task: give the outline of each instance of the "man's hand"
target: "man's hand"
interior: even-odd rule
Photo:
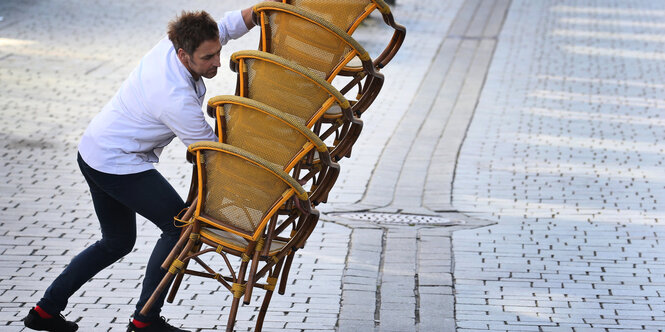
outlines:
[[[244,22],[249,30],[255,26],[255,25],[252,20],[252,7],[248,7],[250,8],[243,9],[241,12]],[[282,0],[266,0],[266,2],[282,2]]]

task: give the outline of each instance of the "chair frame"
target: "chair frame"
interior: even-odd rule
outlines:
[[[298,118],[257,101],[243,97],[224,95],[211,98],[208,102],[208,115],[216,119],[216,129],[220,143],[225,143],[226,137],[226,122],[223,114],[225,105],[237,105],[260,112],[277,119],[296,130],[309,140],[308,144],[302,147],[301,151],[294,156],[286,165],[280,165],[285,172],[292,172],[292,176],[302,185],[312,180],[312,190],[309,194],[310,201],[315,205],[327,200],[328,194],[334,185],[339,174],[340,169],[339,164],[332,159],[325,143],[313,132],[299,123]],[[313,149],[318,152],[320,162],[315,165]],[[300,174],[304,170],[308,170],[307,174]]]
[[[252,20],[262,28],[259,49],[264,52],[233,54],[230,65],[238,75],[236,96],[217,96],[208,101],[208,114],[216,118],[216,129],[220,142],[199,142],[188,147],[187,159],[192,162],[194,175],[187,200],[190,205],[182,217],[186,223],[178,242],[162,265],[168,272],[141,311],[145,315],[159,296],[176,277],[166,301],[172,302],[185,274],[218,280],[233,296],[226,331],[233,331],[241,298],[245,304],[249,304],[253,288],[259,288],[266,291],[256,322],[255,331],[260,331],[273,293],[280,277],[279,293],[284,294],[289,272],[296,250],[302,248],[318,222],[319,213],[313,206],[325,201],[339,174],[339,166],[336,161],[349,154],[362,129],[361,115],[369,108],[382,88],[384,77],[379,71],[392,60],[404,41],[407,28],[396,23],[388,5],[382,0],[373,0],[345,31],[309,12],[288,4],[289,0],[274,2],[257,4],[253,9]],[[257,227],[248,231],[213,218],[203,212],[206,173],[203,153],[207,149],[241,158],[269,172],[286,183],[289,187],[264,213]],[[340,63],[331,64],[332,69],[322,79],[304,67],[266,52],[271,42],[267,30],[266,16],[268,11],[277,11],[289,14],[319,26],[334,35],[349,46],[351,50]],[[302,123],[295,117],[254,100],[244,98],[249,87],[243,69],[242,56],[271,62],[297,73],[321,86],[330,96],[324,104]],[[284,165],[276,165],[253,154],[224,143],[227,133],[223,107],[230,104],[250,108],[278,119],[300,132],[309,142]],[[389,43],[375,60],[350,36],[376,8],[381,12],[384,22],[395,30]],[[225,275],[219,273],[199,257],[213,251],[221,256],[228,271]],[[338,92],[331,84],[337,75],[351,78]],[[342,114],[328,115],[324,113],[336,102],[341,106]],[[350,102],[343,97],[355,87],[359,88],[357,100]],[[334,148],[329,148],[322,140],[335,134]],[[312,180],[312,191],[308,194],[300,185]],[[188,269],[188,265],[193,259],[204,271]],[[231,263],[230,256],[238,257],[241,263],[236,270]],[[356,57],[360,59],[361,67],[348,64]],[[216,235],[208,230],[213,229],[226,234]],[[315,151],[319,156],[318,164],[314,162]],[[272,248],[275,241],[279,243],[277,249]],[[291,234],[286,234],[288,227],[292,227]],[[329,124],[330,128],[324,129],[324,124]],[[293,177],[286,173],[292,171]],[[266,276],[266,282],[260,282]]]
[[[326,30],[348,45],[352,49],[341,62],[334,67],[329,73],[326,73],[326,81],[331,82],[341,71],[354,78],[339,91],[344,95],[354,87],[358,85],[358,101],[352,104],[352,109],[355,114],[359,116],[366,111],[375,99],[380,91],[384,81],[384,76],[376,70],[374,64],[367,51],[356,41],[345,32],[331,23],[322,19],[318,16],[300,8],[290,5],[278,2],[265,2],[257,4],[253,8],[252,21],[261,27],[261,36],[259,46],[259,50],[267,52],[271,41],[267,34],[266,11],[276,11],[292,15],[316,25]],[[345,71],[346,65],[357,56],[361,61],[362,65],[361,70],[355,71]]]
[[[382,0],[369,0],[373,4],[366,7],[364,11],[358,17],[346,30],[349,35],[353,34],[363,20],[367,18],[373,11],[378,9],[381,14],[383,19],[386,24],[395,30],[389,43],[376,59],[373,61],[374,65],[377,69],[382,69],[392,60],[401,47],[406,35],[406,28],[402,25],[396,23],[389,5]],[[350,72],[357,71],[347,66],[343,71]],[[288,4],[292,4],[292,1],[288,0],[282,0],[283,3]],[[345,27],[339,27],[343,29]]]
[[[362,131],[363,123],[361,119],[355,115],[348,100],[328,82],[315,75],[308,69],[296,63],[270,53],[259,51],[238,51],[231,56],[230,67],[238,76],[236,90],[236,95],[245,97],[249,90],[248,81],[244,69],[244,59],[251,59],[269,62],[299,75],[317,85],[329,94],[330,98],[308,119],[303,119],[306,127],[312,128],[323,141],[335,133],[335,144],[330,154],[333,160],[338,161],[345,156],[349,156],[351,148],[356,141]],[[342,110],[341,116],[329,116],[325,113],[336,101]],[[329,123],[331,127],[322,132],[322,123]],[[209,104],[208,114],[212,116],[212,111]]]
[[[227,332],[233,331],[240,299],[244,297],[243,303],[250,304],[252,288],[260,288],[266,291],[257,319],[255,331],[260,331],[274,290],[281,272],[281,280],[278,292],[284,294],[289,270],[295,251],[303,247],[305,242],[315,227],[319,216],[318,211],[312,207],[307,194],[297,182],[275,165],[249,153],[223,143],[213,142],[199,142],[189,146],[188,150],[195,159],[198,167],[198,195],[183,216],[187,224],[180,237],[178,242],[162,265],[168,272],[141,311],[142,315],[147,313],[161,293],[165,291],[174,277],[178,277],[172,288],[167,301],[172,303],[184,274],[215,279],[234,295],[226,328]],[[211,221],[209,217],[201,214],[202,200],[204,193],[204,168],[201,151],[208,149],[231,154],[249,161],[280,178],[292,188],[264,217],[265,222],[253,235],[245,234]],[[248,243],[244,250],[222,241],[216,241],[203,231],[208,225],[215,225],[219,229],[231,232],[246,239]],[[201,260],[199,256],[216,251],[222,257],[230,275],[223,276]],[[272,239],[283,241],[285,245],[275,253],[270,251]],[[231,265],[228,255],[241,257],[241,264],[237,271]],[[190,260],[197,262],[205,271],[186,269]],[[288,237],[280,236],[289,225],[295,227]],[[277,224],[279,214],[290,216],[278,226]],[[267,281],[261,284],[257,281],[267,275]],[[201,250],[203,244],[212,247]],[[259,262],[265,262],[259,270]]]

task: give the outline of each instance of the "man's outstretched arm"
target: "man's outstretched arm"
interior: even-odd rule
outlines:
[[[244,21],[246,26],[247,26],[247,29],[250,29],[254,27],[254,24],[252,20],[252,8],[254,7],[248,7],[250,8],[243,9],[241,12]],[[280,0],[268,0],[266,1],[279,2],[283,2]]]

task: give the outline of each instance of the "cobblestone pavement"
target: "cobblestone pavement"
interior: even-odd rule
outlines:
[[[0,169],[5,179],[0,200],[2,234],[0,270],[0,326],[2,331],[22,331],[21,317],[74,255],[98,238],[98,227],[85,184],[75,165],[76,144],[87,124],[112,95],[145,52],[163,35],[166,23],[182,9],[205,9],[219,17],[224,10],[249,6],[251,1],[226,1],[222,7],[215,1],[68,1],[50,2],[7,0],[0,3],[0,107],[2,148],[5,160]],[[394,132],[426,76],[432,76],[432,62],[463,0],[449,2],[402,0],[394,10],[396,18],[410,30],[401,52],[384,71],[387,78],[385,87],[365,119],[365,129],[353,157],[342,165],[343,173],[325,211],[329,212],[295,261],[286,295],[274,297],[263,330],[357,331],[362,329],[409,330],[423,321],[426,326],[454,326],[449,231],[435,226],[384,225],[337,216],[333,212],[355,209],[375,165],[381,157],[381,149]],[[156,237],[156,229],[148,222],[140,218],[135,251],[98,275],[71,298],[65,316],[78,321],[82,331],[122,331],[133,309],[144,266]],[[201,332],[224,328],[226,292],[195,279],[187,279],[174,305],[166,305],[164,315],[173,323]],[[183,161],[184,147],[175,143],[166,148],[158,168],[184,196],[190,180],[190,167]],[[370,18],[354,37],[375,55],[390,36],[379,16]],[[224,65],[217,78],[207,82],[209,96],[234,92],[235,78]],[[236,50],[255,48],[259,31],[251,31],[249,35],[224,47],[221,55],[226,59]],[[251,330],[257,309],[247,305],[239,310],[237,330]],[[428,256],[431,251],[441,255],[436,260]],[[435,99],[438,86],[427,97]],[[393,190],[385,200],[392,202]],[[445,304],[444,316],[438,309]],[[418,283],[417,271],[423,276]]]
[[[320,206],[323,220],[295,261],[286,295],[273,297],[263,330],[313,331],[594,330],[665,330],[665,303],[660,296],[665,274],[659,259],[665,189],[663,181],[663,46],[665,6],[655,1],[399,0],[394,10],[397,21],[408,27],[408,37],[398,56],[383,70],[387,81],[374,106],[364,115],[365,127],[351,158],[342,161],[342,173],[328,203]],[[98,239],[98,227],[84,182],[75,165],[76,145],[89,120],[99,111],[140,59],[164,33],[166,23],[182,9],[205,9],[219,17],[224,10],[250,6],[250,1],[116,1],[67,1],[4,0],[0,7],[0,140],[5,161],[1,166],[0,203],[0,331],[23,331],[20,319],[76,252]],[[131,313],[145,264],[156,237],[156,228],[141,218],[136,250],[91,280],[71,300],[65,315],[78,321],[82,331],[122,331]],[[224,328],[229,295],[209,283],[190,277],[173,304],[165,306],[164,314],[171,322],[196,331],[212,331]],[[158,168],[184,196],[188,188],[191,168],[183,161],[184,147],[176,142],[166,149]],[[354,36],[375,55],[389,36],[379,17],[372,17]],[[217,79],[207,81],[208,97],[233,92],[236,79],[224,65]],[[232,51],[256,48],[258,30],[222,49],[222,58],[228,59]],[[256,309],[253,305],[240,307],[237,330],[252,330]]]
[[[453,192],[453,205],[464,213],[498,222],[492,227],[454,232],[453,241],[457,327],[459,331],[606,331],[665,330],[665,267],[663,263],[665,202],[664,164],[665,160],[664,81],[665,3],[657,1],[546,1],[513,0],[498,43],[483,91],[459,158]]]

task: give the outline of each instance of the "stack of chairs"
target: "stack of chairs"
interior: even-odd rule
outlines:
[[[180,240],[162,266],[169,271],[143,310],[145,314],[173,281],[167,301],[172,302],[185,275],[215,279],[231,292],[232,298],[226,331],[233,331],[240,300],[249,305],[255,287],[266,291],[256,321],[255,331],[260,331],[273,293],[279,280],[278,292],[283,295],[296,250],[302,248],[318,222],[319,213],[314,207],[326,201],[339,173],[341,159],[349,157],[363,126],[361,115],[369,108],[383,86],[384,76],[378,71],[388,64],[403,43],[406,29],[394,21],[389,7],[381,0],[283,0],[283,3],[265,2],[254,6],[253,20],[261,29],[259,50],[235,52],[231,57],[230,66],[237,75],[236,95],[215,96],[208,101],[208,114],[215,118],[219,142],[198,142],[188,147],[188,159],[193,165],[194,173],[188,201],[190,208],[177,218],[184,226]],[[380,12],[385,22],[395,30],[392,39],[381,54],[373,61],[366,50],[350,36],[375,9]],[[203,260],[200,256],[214,252],[222,259],[222,272],[212,267],[211,259]],[[356,97],[349,99],[344,97],[356,88]],[[333,80],[345,82],[340,88],[333,86]],[[197,268],[190,267],[192,260]]]

